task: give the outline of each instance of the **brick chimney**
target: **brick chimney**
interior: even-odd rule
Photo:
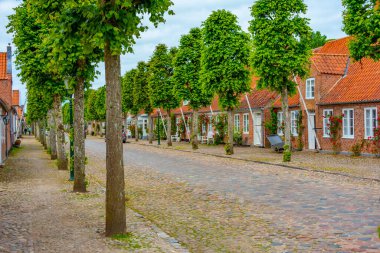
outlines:
[[[9,43],[7,47],[7,71],[6,69],[7,73],[8,74],[12,74],[12,49],[10,43]]]
[[[19,106],[20,104],[20,95],[19,90],[13,90],[12,93],[12,106]]]

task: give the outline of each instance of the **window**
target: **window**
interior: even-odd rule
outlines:
[[[330,137],[330,132],[329,128],[330,124],[330,116],[334,115],[333,114],[333,110],[329,109],[325,109],[327,110],[323,110],[323,136],[326,137]]]
[[[294,136],[298,136],[297,122],[299,113],[298,111],[291,111],[291,134]]]
[[[249,117],[248,113],[244,114],[243,115],[243,132],[247,134],[249,133]]]
[[[306,99],[313,99],[314,97],[315,80],[315,78],[310,78],[306,80]]]
[[[354,110],[352,109],[344,109],[343,112],[344,115],[343,120],[343,137],[346,138],[354,138]]]
[[[183,100],[183,106],[187,106],[189,103],[189,101],[187,100]]]
[[[283,112],[278,112],[277,115],[277,120],[278,124],[277,125],[278,127],[277,134],[282,136],[283,134]]]
[[[377,118],[377,109],[375,108],[365,108],[365,130],[365,138],[372,138],[374,135],[374,129],[376,129],[378,125]]]
[[[240,116],[239,114],[235,114],[234,117],[234,131],[240,131]]]
[[[213,116],[209,116],[208,131],[209,132],[213,132],[212,117]]]

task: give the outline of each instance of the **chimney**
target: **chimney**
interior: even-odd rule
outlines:
[[[7,74],[12,74],[12,49],[10,43],[9,43],[7,47],[7,71],[6,69]]]

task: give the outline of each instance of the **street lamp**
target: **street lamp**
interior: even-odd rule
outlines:
[[[69,97],[69,107],[70,127],[69,135],[70,143],[70,176],[69,181],[74,181],[74,142],[73,144],[74,139],[73,120],[73,111],[72,98],[72,94],[70,93],[69,82],[68,78],[67,77],[64,81],[66,90]]]

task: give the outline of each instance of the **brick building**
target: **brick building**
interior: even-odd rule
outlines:
[[[380,110],[380,63],[369,59],[364,59],[360,62],[354,62],[349,56],[348,44],[351,38],[345,37],[327,43],[323,46],[313,50],[309,75],[305,80],[295,79],[298,84],[296,95],[289,97],[289,108],[291,119],[292,146],[297,147],[300,138],[306,149],[313,150],[318,149],[330,151],[332,147],[328,130],[328,115],[344,115],[341,134],[341,150],[348,152],[355,143],[372,137],[374,128],[378,126],[378,114]],[[244,145],[264,146],[269,147],[266,138],[268,131],[264,126],[270,119],[270,108],[273,107],[277,113],[278,123],[278,134],[282,136],[282,128],[283,116],[281,110],[281,100],[278,94],[265,90],[256,90],[257,77],[253,77],[251,86],[252,90],[247,96],[242,96],[240,106],[234,111],[234,124],[236,130],[242,132]],[[199,113],[209,117],[224,112],[219,108],[217,99],[214,99],[210,106],[200,109]],[[192,111],[186,104],[172,112],[178,122],[191,116]],[[210,122],[200,128],[200,135],[207,136],[210,131],[214,133],[215,129]],[[302,136],[298,132],[297,121],[301,111],[303,117],[302,124],[303,128]],[[152,117],[160,117],[159,112],[155,111]],[[166,116],[165,111],[161,110],[162,116]]]
[[[20,128],[20,123],[22,119],[22,107],[19,102],[19,91],[12,91],[12,51],[10,46],[7,47],[7,52],[0,52],[0,165],[2,165],[6,159],[14,143],[18,137],[19,133],[18,132]]]

